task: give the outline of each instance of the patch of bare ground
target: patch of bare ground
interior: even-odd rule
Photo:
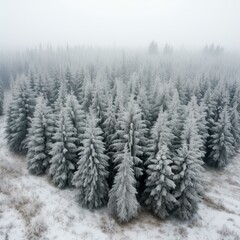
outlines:
[[[121,227],[117,221],[113,218],[107,214],[103,214],[103,215],[100,220],[100,227],[103,233],[107,233],[111,235],[114,234],[119,233],[121,229]]]
[[[159,218],[158,218],[151,213],[146,209],[142,208],[140,212],[139,213],[138,217],[131,220],[130,222],[126,223],[120,223],[120,226],[125,228],[132,229],[137,225],[139,227],[144,230],[144,229],[148,228],[149,231],[149,226],[151,226],[155,228],[159,228],[161,227],[161,223],[166,221],[168,220],[162,220]]]
[[[146,209],[142,209],[139,213],[138,217],[131,220],[130,222],[126,223],[121,223],[115,219],[110,215],[108,213],[104,213],[100,220],[100,227],[103,233],[108,234],[110,240],[111,239],[116,239],[116,235],[118,240],[119,239],[124,240],[129,240],[130,238],[126,236],[125,237],[125,232],[128,231],[135,230],[137,225],[137,228],[141,229],[141,231],[150,231],[152,227],[153,228],[158,228],[160,233],[162,232],[161,227],[162,220],[154,216]],[[151,236],[151,239],[159,239],[159,236]],[[151,226],[150,228],[148,227]]]
[[[142,209],[139,216],[139,221],[140,219],[141,223],[145,224],[149,224],[155,227],[160,227],[162,222],[166,222],[168,220],[162,220],[154,215],[148,210],[146,209]],[[136,218],[135,221],[137,221]]]

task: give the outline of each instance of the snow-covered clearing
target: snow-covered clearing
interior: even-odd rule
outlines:
[[[29,174],[27,170],[25,157],[17,156],[9,152],[4,136],[4,132],[5,118],[1,116],[0,121],[0,232],[0,239],[16,240],[27,239],[61,239],[65,240],[86,239],[117,239],[121,240],[134,239],[142,240],[151,239],[197,239],[201,240],[208,239],[231,239],[235,240],[240,239],[240,157],[235,158],[231,164],[223,171],[219,171],[210,169],[206,169],[204,176],[206,180],[206,193],[200,204],[200,208],[198,214],[191,221],[183,222],[173,218],[162,221],[156,218],[146,211],[142,211],[137,218],[127,224],[120,225],[108,216],[106,209],[91,211],[81,208],[75,201],[76,190],[60,190],[52,185],[47,176],[36,177]]]

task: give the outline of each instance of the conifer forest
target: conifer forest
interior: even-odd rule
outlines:
[[[193,54],[186,52],[169,53],[166,49],[159,53],[144,52],[102,51],[95,49],[75,48],[54,50],[50,48],[22,52],[20,55],[7,56],[3,59],[8,62],[9,76],[2,73],[5,86],[12,86],[12,99],[6,112],[6,134],[7,144],[12,152],[26,156],[28,171],[34,175],[46,174],[54,185],[60,189],[75,188],[77,193],[77,203],[90,210],[106,206],[112,216],[122,223],[137,217],[141,208],[146,208],[162,220],[171,215],[183,220],[190,220],[198,210],[198,203],[204,191],[204,166],[221,169],[229,164],[240,148],[240,69],[235,60],[236,56],[214,52],[201,52]],[[0,105],[1,115],[3,112],[3,83],[1,83]]]
[[[43,0],[39,1],[25,0],[0,0],[0,240],[240,240],[240,43],[240,0]]]

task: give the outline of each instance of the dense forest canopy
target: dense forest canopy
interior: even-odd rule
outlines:
[[[238,55],[225,52],[221,46],[208,45],[202,51],[191,52],[183,49],[175,50],[167,43],[162,51],[153,41],[149,46],[149,51],[74,47],[61,48],[41,47],[16,53],[2,54],[0,58],[0,75],[2,82],[0,86],[0,113],[2,115],[3,89],[11,88],[12,100],[8,108],[6,129],[8,145],[13,152],[27,155],[27,165],[30,172],[37,175],[46,173],[58,188],[75,187],[78,192],[78,201],[82,206],[92,209],[107,205],[110,213],[121,221],[127,221],[136,216],[141,206],[148,207],[157,217],[164,218],[172,214],[182,219],[190,219],[197,210],[199,200],[204,191],[204,164],[218,168],[224,168],[238,152],[240,145],[240,63]]]

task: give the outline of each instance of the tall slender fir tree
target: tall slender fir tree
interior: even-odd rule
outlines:
[[[50,155],[49,154],[49,147],[51,140],[52,131],[52,127],[51,116],[49,118],[50,110],[45,99],[41,95],[37,101],[34,114],[28,136],[29,139],[28,144],[28,149],[27,158],[28,168],[31,173],[36,175],[44,173],[49,166]]]
[[[115,161],[119,163],[117,166],[117,173],[114,179],[114,183],[109,193],[109,197],[108,208],[111,214],[117,218],[121,222],[127,222],[133,218],[137,216],[140,206],[138,202],[136,197],[137,193],[136,186],[136,180],[134,176],[133,163],[133,158],[131,154],[127,144],[125,145],[123,153],[119,153]]]
[[[77,138],[77,134],[76,130],[73,125],[70,117],[66,109],[67,108],[62,108],[57,124],[56,133],[54,134],[53,141],[52,149],[50,153],[52,157],[50,161],[51,165],[50,164],[49,174],[53,182],[57,187],[62,188],[72,185],[71,180],[72,182],[73,175],[76,170],[77,162],[78,159],[77,156],[78,149],[76,145]]]
[[[90,114],[92,115],[88,116],[83,137],[83,147],[81,147],[81,150],[78,163],[78,168],[76,172],[72,181],[79,193],[78,196],[78,200],[81,205],[90,209],[98,208],[107,204],[108,196],[108,185],[107,181],[108,173],[107,169],[108,167],[108,157],[105,153],[105,147],[103,142],[102,131],[97,125],[99,119],[96,118],[93,113]]]

